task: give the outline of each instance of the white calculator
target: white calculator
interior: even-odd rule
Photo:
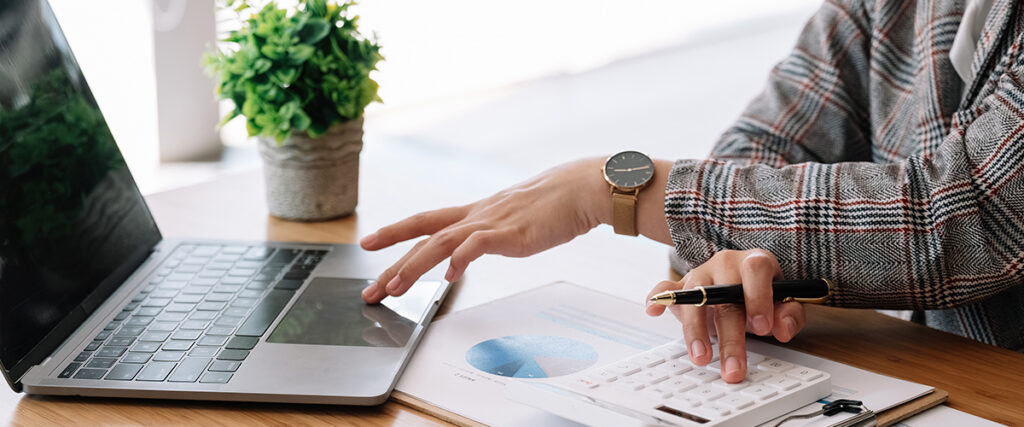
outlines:
[[[725,383],[720,377],[720,363],[716,345],[712,362],[704,367],[695,366],[689,360],[683,341],[675,341],[605,366],[593,367],[575,374],[546,381],[521,380],[508,385],[505,397],[581,423],[597,426],[656,425],[701,426],[752,426],[763,423],[828,396],[832,392],[829,373],[748,352],[748,373],[744,381],[734,384]]]

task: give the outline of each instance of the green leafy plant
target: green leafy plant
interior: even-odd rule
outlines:
[[[379,44],[360,35],[357,26],[358,16],[351,15],[350,8],[355,2],[346,0],[339,4],[333,0],[298,0],[296,7],[284,8],[272,1],[260,7],[247,0],[227,0],[226,6],[233,8],[242,17],[247,16],[240,29],[231,32],[225,40],[228,49],[211,52],[204,57],[205,68],[216,80],[218,97],[233,101],[235,108],[223,119],[222,124],[240,115],[245,116],[249,136],[261,135],[275,138],[279,143],[295,132],[304,132],[314,138],[325,133],[336,123],[361,117],[368,103],[380,100],[377,94],[378,84],[368,76],[382,58]]]

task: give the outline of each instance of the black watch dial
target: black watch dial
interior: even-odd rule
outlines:
[[[653,176],[654,170],[654,165],[652,160],[644,154],[636,151],[624,151],[610,157],[606,162],[604,170],[606,181],[615,186],[621,189],[629,189],[641,187],[649,182]]]

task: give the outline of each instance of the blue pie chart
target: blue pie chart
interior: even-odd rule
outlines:
[[[498,376],[517,378],[546,378],[568,375],[585,369],[595,364],[599,354],[588,344],[565,337],[542,335],[518,335],[498,338],[480,342],[469,349],[466,353],[466,360],[472,366],[481,371]]]

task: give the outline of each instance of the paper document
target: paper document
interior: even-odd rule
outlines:
[[[521,378],[537,381],[575,373],[593,366],[604,365],[679,338],[682,334],[678,321],[669,314],[654,319],[645,314],[641,305],[569,283],[558,282],[445,316],[432,324],[395,389],[438,407],[488,425],[571,425],[575,423],[522,404],[506,400],[503,393],[506,385]],[[748,340],[752,351],[828,372],[832,375],[834,398],[862,399],[869,408],[879,410],[901,403],[931,391],[929,387],[879,375],[763,342]],[[820,425],[813,420],[790,423],[786,426]],[[820,422],[825,425],[839,421],[843,417],[835,416]]]

